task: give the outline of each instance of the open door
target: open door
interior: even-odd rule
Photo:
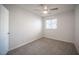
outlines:
[[[2,5],[0,5],[0,55],[3,55],[7,53],[9,48],[9,38],[8,34],[9,30],[9,11]]]

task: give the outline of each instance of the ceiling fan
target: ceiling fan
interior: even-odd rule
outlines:
[[[51,8],[50,10],[46,4],[40,4],[40,6],[41,8],[37,10],[43,11],[41,12],[45,14],[46,14],[51,11],[58,10],[58,8]]]

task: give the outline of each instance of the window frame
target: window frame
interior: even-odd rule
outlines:
[[[57,22],[57,18],[53,18],[53,19],[47,19],[45,20],[45,29],[57,29],[57,24],[58,22]],[[50,23],[50,25],[48,23]],[[48,23],[47,22],[48,21]],[[50,20],[50,21],[49,21]],[[51,22],[51,23],[50,22]],[[54,23],[55,23],[55,24]],[[53,25],[54,24],[54,25]]]

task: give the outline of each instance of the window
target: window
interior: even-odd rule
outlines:
[[[46,29],[56,29],[57,27],[57,19],[54,19],[50,20],[46,20]]]

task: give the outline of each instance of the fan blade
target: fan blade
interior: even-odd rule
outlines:
[[[49,9],[52,10],[58,10],[58,8],[51,8],[53,9]]]

